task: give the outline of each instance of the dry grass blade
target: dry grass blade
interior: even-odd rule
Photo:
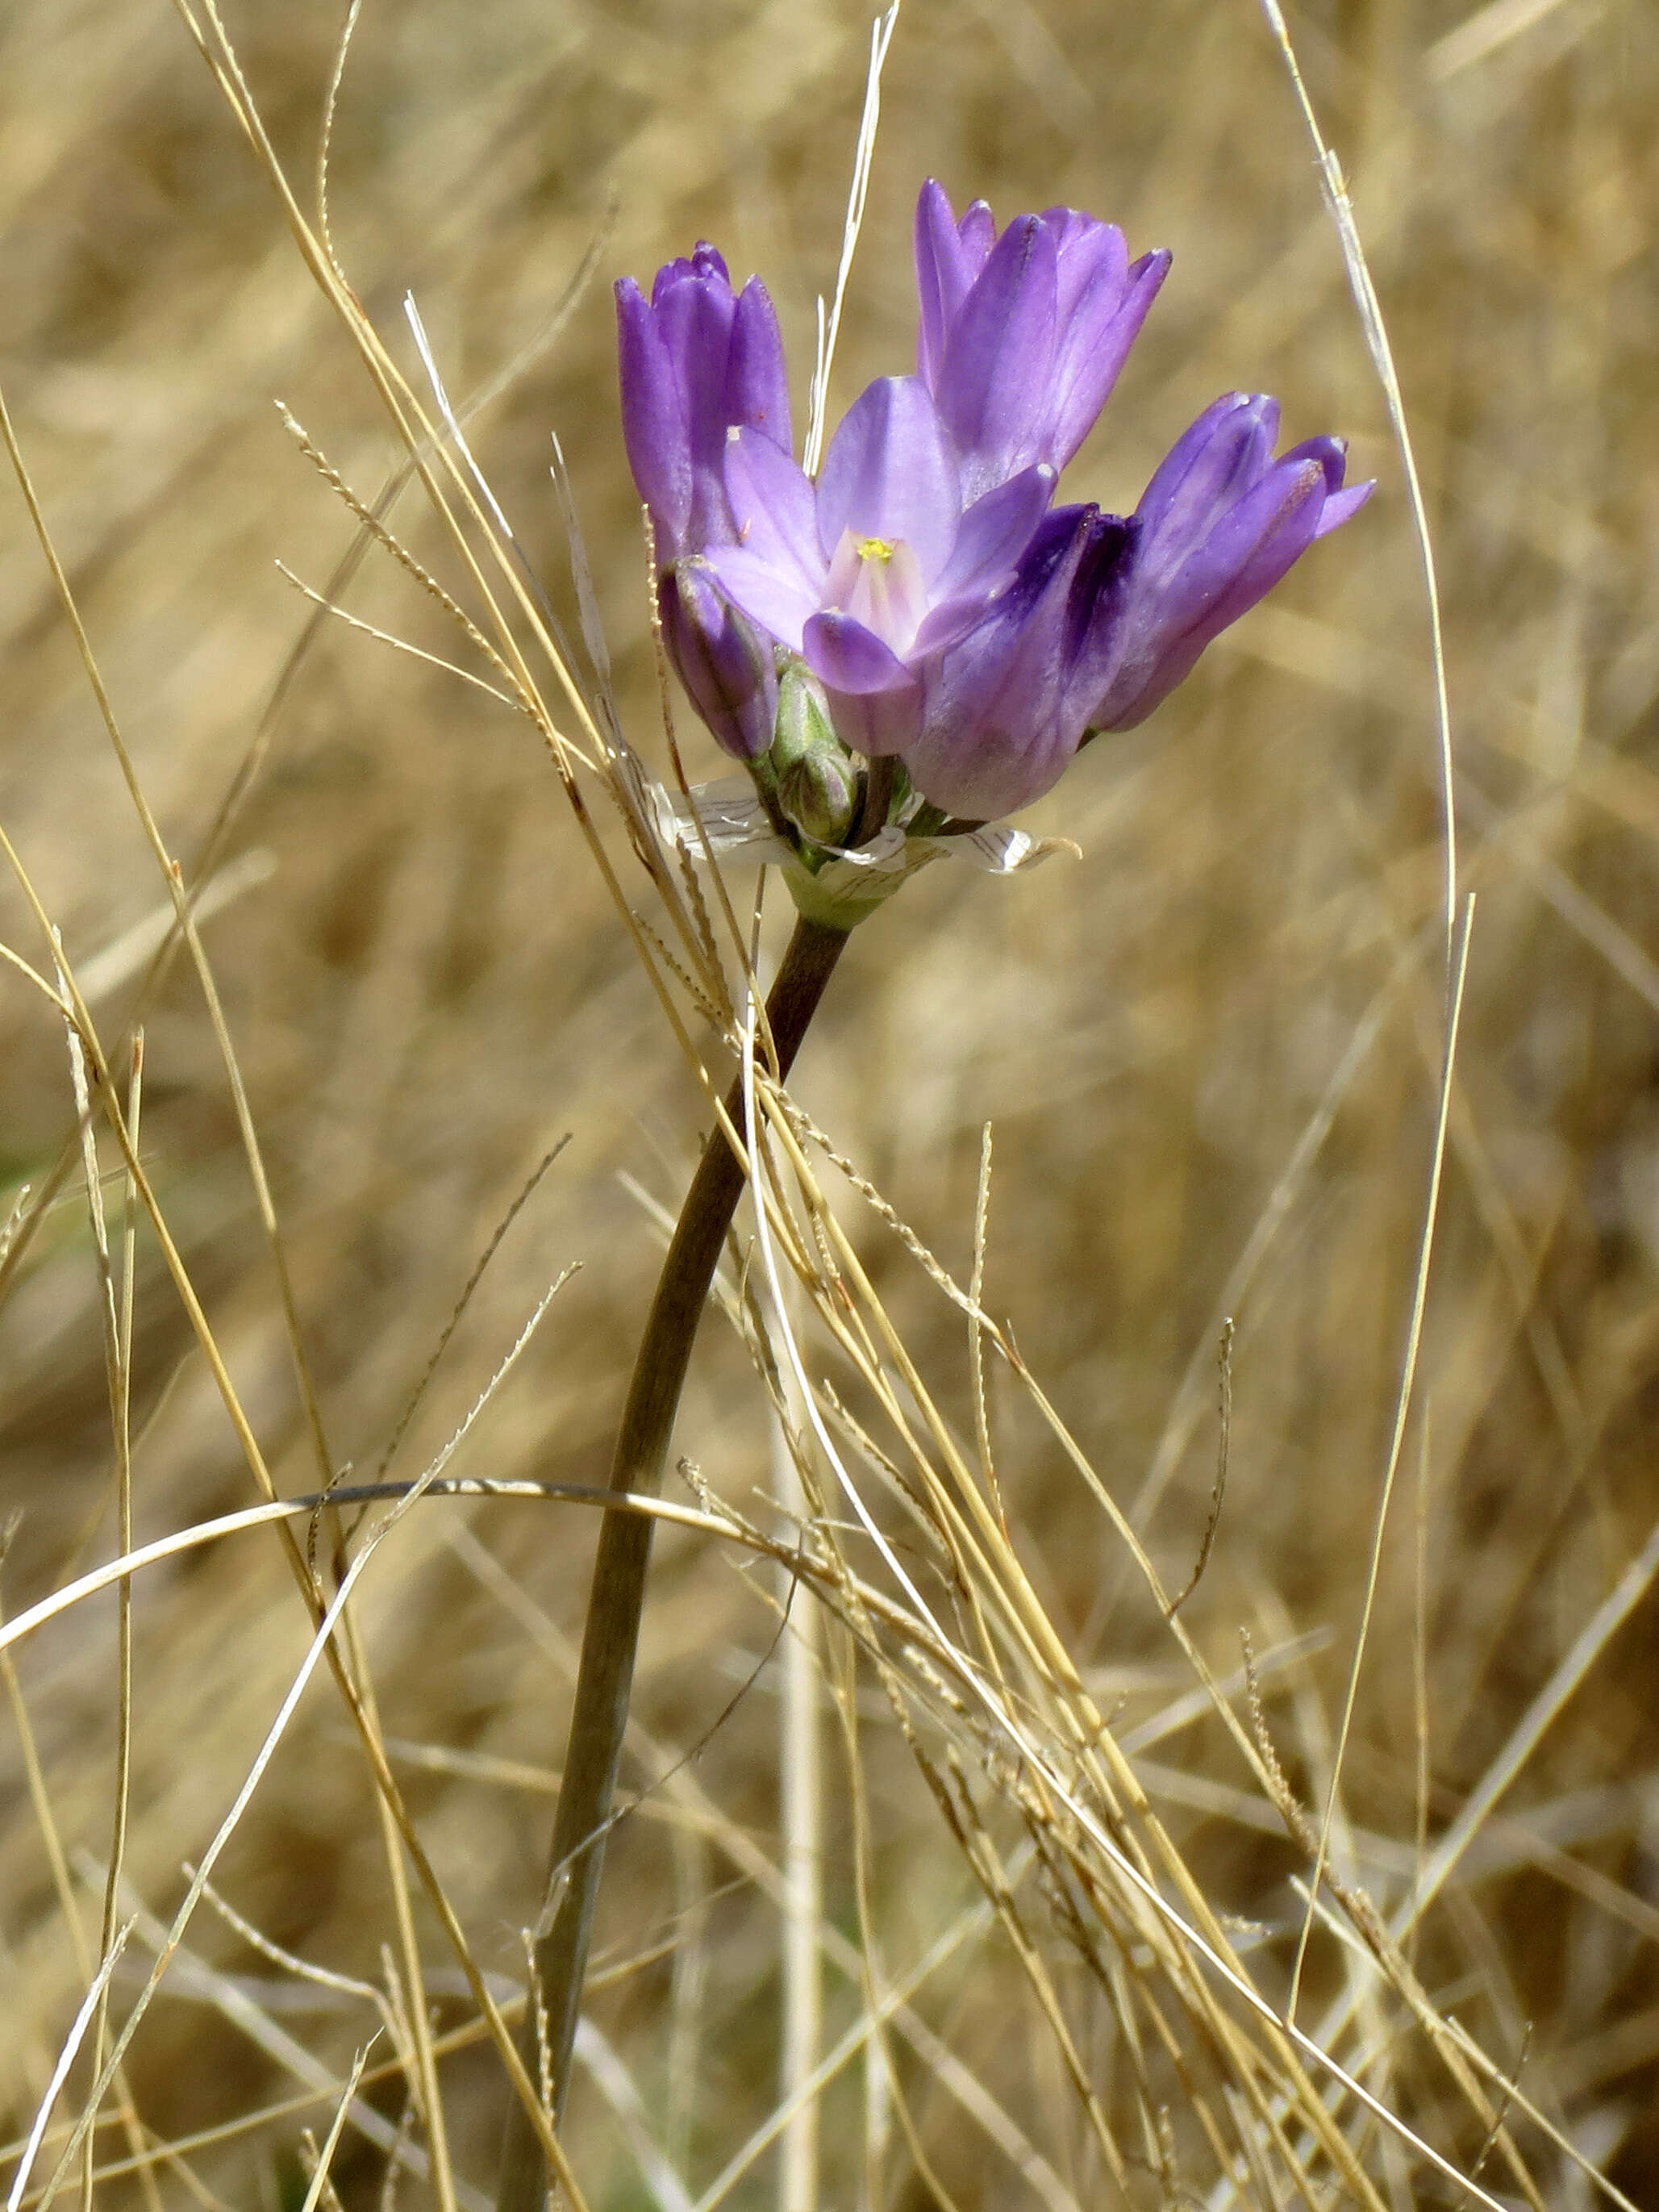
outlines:
[[[131,1930],[126,1927],[118,1932],[73,2021],[45,2093],[28,2138],[22,2149],[7,2203],[6,2212],[19,2211],[52,2109],[64,2087],[87,2033],[100,2005]]]

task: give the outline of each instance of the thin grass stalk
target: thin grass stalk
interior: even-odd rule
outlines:
[[[821,1626],[817,1605],[808,1598],[790,1605],[799,1584],[792,1576],[781,1593],[790,1610],[781,1655],[781,1681],[779,1710],[783,1898],[781,1941],[782,2010],[779,2089],[786,2105],[793,2101],[817,2065],[822,2033],[822,1966],[817,1930],[823,1912],[822,1771],[820,1717]],[[796,2100],[780,2149],[778,2212],[817,2212],[819,2108],[811,2098]],[[775,1483],[780,1504],[803,1527],[810,1507],[781,1413],[775,1415],[773,1444]]]
[[[601,1523],[550,1858],[547,1893],[532,1956],[532,1997],[520,2029],[520,2051],[531,2081],[549,2084],[556,2127],[568,2088],[584,1976],[627,1722],[650,1550],[651,1522],[638,1516],[612,1512]],[[724,1128],[712,1132],[678,1219],[638,1351],[618,1431],[611,1477],[612,1492],[659,1491],[693,1343],[713,1276],[745,1180],[745,1167]],[[785,1079],[847,940],[844,934],[802,918],[797,923],[766,1006],[780,1080]],[[543,2149],[521,2106],[507,2119],[497,2212],[538,2212],[548,2189]],[[740,1078],[726,1101],[726,1121],[733,1132],[747,1126]]]

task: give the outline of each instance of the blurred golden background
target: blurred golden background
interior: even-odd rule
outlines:
[[[1423,581],[1401,472],[1293,94],[1261,15],[1246,0],[905,0],[831,415],[871,376],[909,366],[908,221],[920,179],[1000,216],[1067,201],[1175,268],[1069,495],[1127,509],[1173,436],[1219,391],[1275,392],[1287,437],[1340,429],[1371,506],[1316,550],[1152,720],[1102,742],[1032,815],[1085,854],[1007,884],[939,867],[856,937],[794,1085],[806,1105],[949,1267],[965,1275],[985,1122],[995,1125],[988,1297],[1178,1589],[1203,1531],[1216,1460],[1216,1343],[1236,1318],[1230,1474],[1213,1557],[1184,1617],[1220,1674],[1257,1649],[1307,1638],[1273,1678],[1280,1755],[1319,1802],[1342,1704],[1407,1332],[1440,1079],[1441,854],[1432,675]],[[601,1480],[621,1381],[704,1118],[532,732],[454,678],[313,613],[276,562],[321,590],[356,533],[282,428],[278,398],[368,497],[398,458],[337,326],[181,21],[161,0],[14,0],[0,25],[0,381],[141,779],[188,870],[234,793],[222,911],[204,925],[286,1241],[333,1461],[371,1474],[480,1255],[543,1154],[571,1140],[508,1231],[441,1362],[399,1464],[412,1474],[453,1430],[541,1291],[571,1261],[583,1267],[465,1449],[466,1471]],[[1291,24],[1314,99],[1341,155],[1389,324],[1437,548],[1454,720],[1463,885],[1479,896],[1419,1370],[1343,1790],[1355,1831],[1393,1841],[1408,1864],[1417,1815],[1416,1592],[1424,1561],[1431,1834],[1438,1832],[1647,1540],[1659,1509],[1659,15],[1637,0],[1315,0]],[[635,742],[662,762],[635,496],[619,442],[608,283],[702,238],[777,299],[804,423],[815,300],[834,279],[869,20],[842,0],[368,0],[345,71],[333,140],[333,236],[359,296],[411,372],[399,302],[411,290],[458,395],[532,356],[471,434],[559,604],[574,609],[551,484],[550,433],[570,467],[613,659]],[[1659,2203],[1659,1614],[1649,1593],[1577,1681],[1464,1863],[1420,1966],[1445,2005],[1636,2203]],[[424,1506],[364,1582],[380,1716],[428,1845],[491,1971],[520,1974],[534,1910],[592,1527],[544,1504]],[[614,1844],[595,1960],[651,1956],[593,1999],[694,2198],[775,2098],[776,1914],[695,1823],[635,1820]],[[106,1596],[20,1648],[0,1718],[0,2105],[26,2133],[82,1991],[65,1887],[95,1946],[114,1755],[114,1599]],[[61,929],[109,1038],[124,1034],[163,891],[47,578],[9,487],[0,531],[0,818]],[[275,1544],[250,1534],[151,1571],[136,1583],[131,1904],[165,1921],[270,1724],[308,1633]],[[133,2048],[130,2075],[158,2139],[222,2130],[155,2185],[164,2202],[298,2206],[298,2130],[326,2124],[368,2015],[306,1986],[205,1909]],[[91,1240],[72,1175],[34,1231],[0,1310],[0,1510],[18,1516],[3,1581],[10,1614],[112,1549],[109,1421]],[[313,1487],[277,1290],[217,1048],[187,963],[145,1008],[143,1153],[282,1492]],[[374,1982],[394,1936],[372,1793],[336,1701],[312,1692],[216,1878],[274,1944]],[[659,1541],[639,1714],[725,1818],[771,1853],[777,1828],[777,1701],[769,1674],[728,1714],[774,1620],[732,1558],[690,1536]],[[1029,1571],[1124,1725],[1161,1710],[1186,1680],[1118,1547],[1052,1444],[994,1401],[1004,1489]],[[133,1401],[140,1540],[252,1501],[246,1467],[148,1237],[138,1239]],[[1221,1911],[1273,1931],[1296,1927],[1288,1842],[1242,1809],[1212,1722],[1158,1752],[1168,1815]],[[1088,2202],[1087,2159],[1051,2053],[1010,2033],[994,1944],[918,2002],[957,2056]],[[866,1743],[875,1887],[896,1967],[971,1893],[932,1799],[873,1708]],[[340,12],[311,0],[234,5],[226,19],[276,146],[308,193]],[[0,972],[0,1219],[74,1126],[63,1030],[15,973]],[[766,1407],[734,1334],[707,1327],[679,1447],[739,1500],[769,1482]],[[962,1319],[850,1196],[848,1217],[890,1309],[957,1417],[972,1422]],[[1030,2202],[1030,2187],[921,2063],[909,2087],[936,2179],[964,2207]],[[487,2189],[501,2121],[495,2061],[477,2047],[445,2062],[456,2168]],[[647,2202],[613,2106],[585,2085],[569,2139],[591,2203]],[[345,594],[363,621],[447,654],[455,641],[416,586],[372,552]],[[827,2102],[824,2201],[864,2200],[855,2081]],[[376,2202],[385,2148],[349,2132],[333,2166],[344,2202]],[[853,1867],[839,1797],[830,1793],[828,1911],[850,1929]],[[900,2132],[878,2178],[881,2203],[933,2202]],[[38,966],[44,952],[9,877],[0,935]],[[597,272],[546,347],[548,320],[598,236]],[[423,557],[443,556],[413,501],[393,520]],[[119,2002],[149,1966],[148,1920],[116,1979]],[[1562,2206],[1592,2185],[1547,2154]],[[313,2101],[244,2131],[234,2124],[309,2089]],[[1397,1893],[1398,1861],[1360,1864],[1379,1896]]]

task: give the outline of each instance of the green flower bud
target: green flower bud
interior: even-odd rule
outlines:
[[[821,687],[801,663],[791,661],[781,678],[775,740],[769,757],[779,803],[790,820],[813,844],[842,844],[852,829],[860,797],[858,765],[835,734]]]

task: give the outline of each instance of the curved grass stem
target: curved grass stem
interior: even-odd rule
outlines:
[[[633,1679],[652,1535],[650,1521],[631,1513],[608,1513],[602,1516],[550,1853],[547,1896],[532,1955],[535,2003],[526,2009],[520,2048],[532,2079],[549,2085],[556,2124],[562,2111]],[[695,1337],[715,1268],[746,1177],[732,1145],[717,1127],[708,1141],[671,1242],[632,1371],[612,1462],[610,1488],[617,1492],[659,1492]],[[786,1078],[846,942],[845,933],[799,919],[767,1002],[780,1079]],[[504,2148],[496,2212],[541,2212],[549,2188],[543,2152],[526,2112],[514,2102]],[[741,1079],[726,1102],[732,1127],[745,1127]]]

